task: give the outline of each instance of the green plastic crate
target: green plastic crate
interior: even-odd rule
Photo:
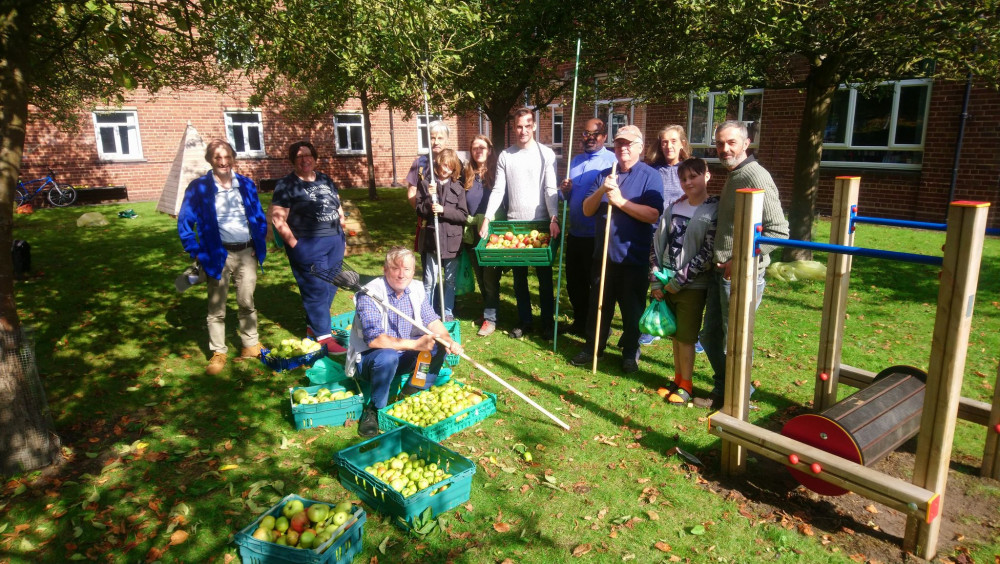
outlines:
[[[243,564],[271,564],[276,563],[299,564],[345,564],[351,562],[362,549],[363,531],[367,513],[360,507],[352,507],[352,517],[339,529],[344,532],[315,549],[304,549],[286,546],[253,538],[253,533],[259,526],[265,516],[270,515],[276,517],[280,516],[282,507],[291,500],[300,500],[306,508],[320,502],[308,500],[291,493],[255,520],[254,522],[237,533],[234,540],[240,550],[240,554]]]
[[[401,426],[359,444],[337,452],[334,457],[341,484],[375,510],[388,516],[400,527],[406,529],[411,528],[415,519],[429,507],[435,516],[452,509],[468,501],[471,491],[472,476],[475,472],[475,464],[470,460],[428,439],[406,426]],[[452,477],[406,497],[364,470],[368,466],[392,457],[403,451],[435,463]],[[443,486],[449,486],[446,490],[433,494],[432,492]]]
[[[387,406],[378,412],[379,428],[385,432],[400,426],[407,426],[431,440],[439,442],[454,434],[479,422],[496,413],[496,395],[483,391],[484,399],[481,403],[472,406],[454,415],[427,427],[421,427],[388,414],[386,411],[402,401]],[[464,388],[464,384],[458,383]],[[421,391],[417,395],[425,392]]]
[[[341,314],[331,317],[331,327],[333,336],[338,343],[346,347],[349,339],[350,329],[354,319],[355,314],[354,310],[346,313]],[[444,322],[445,327],[454,341],[461,343],[461,335],[460,322],[456,321]],[[454,354],[448,354],[445,361],[449,366],[453,367],[458,365],[461,359],[460,355]]]
[[[293,418],[297,430],[323,426],[342,426],[348,419],[355,420],[359,419],[363,410],[364,400],[356,381],[351,378],[340,382],[306,387],[302,388],[314,396],[320,388],[328,388],[331,392],[344,391],[351,391],[356,394],[348,399],[305,405],[296,405],[291,397],[299,387],[289,387],[289,398]]]
[[[544,233],[549,233],[549,221],[494,221],[489,224],[489,234],[480,240],[475,249],[478,261],[481,266],[551,266],[558,255],[556,251],[559,243],[559,238],[550,239],[548,247],[519,249],[509,248],[485,248],[492,234],[502,235],[509,231],[516,235],[522,233],[526,234],[534,230]]]

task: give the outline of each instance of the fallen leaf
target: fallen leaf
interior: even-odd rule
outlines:
[[[670,546],[670,545],[665,542],[661,541],[659,541],[654,544],[654,547],[662,552],[669,552],[672,550]]]
[[[576,557],[580,557],[588,553],[592,550],[592,545],[588,543],[584,543],[586,544],[581,544],[575,547],[572,551],[572,556]]]
[[[878,512],[877,508],[872,504],[868,504],[863,508],[868,512],[873,514],[877,514]]]
[[[220,471],[226,471],[236,469],[240,468],[239,467],[239,466],[235,464],[227,464],[219,468]]]
[[[652,510],[648,510],[650,511],[647,511],[647,515],[651,521],[655,521],[659,520],[659,517],[657,512]]]
[[[186,541],[189,535],[186,531],[182,530],[175,530],[170,537],[169,545],[178,545]]]
[[[510,525],[501,522],[493,523],[494,530],[499,533],[505,533],[510,531]]]
[[[799,533],[808,536],[813,536],[814,534],[812,527],[808,523],[803,523],[798,525],[798,529]]]

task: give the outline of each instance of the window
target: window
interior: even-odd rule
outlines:
[[[629,99],[620,99],[616,100],[600,100],[596,103],[595,112],[595,116],[603,121],[606,125],[608,134],[607,136],[606,145],[610,147],[614,146],[614,138],[620,128],[634,122],[634,107],[633,100]]]
[[[689,140],[693,155],[706,158],[716,158],[714,143],[715,128],[721,123],[727,120],[740,120],[746,124],[752,148],[758,147],[763,94],[763,89],[748,89],[738,96],[722,92],[711,92],[703,96],[691,95],[689,103],[689,119],[688,124]]]
[[[224,112],[227,137],[239,157],[264,157],[265,153],[263,143],[261,113],[253,111],[246,111],[242,112]]]
[[[417,133],[418,139],[418,150],[419,154],[426,154],[429,149],[428,141],[429,141],[427,128],[428,120],[426,115],[418,115]],[[441,120],[442,116],[439,114],[430,115],[430,122]]]
[[[552,138],[551,143],[554,145],[563,145],[563,115],[562,110],[554,107],[552,110]]]
[[[822,165],[832,167],[861,166],[902,169],[917,169],[921,167],[930,95],[930,80],[905,80],[878,85],[872,92],[863,93],[853,87],[843,85],[835,94],[823,139]]]
[[[365,143],[363,115],[356,113],[345,113],[343,114],[335,114],[334,119],[334,123],[336,134],[336,150],[337,154],[365,154]]]
[[[136,111],[95,111],[93,115],[98,152],[100,159],[111,160],[139,160],[143,158],[138,126]]]

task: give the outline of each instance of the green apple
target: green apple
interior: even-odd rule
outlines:
[[[325,520],[329,514],[330,508],[327,504],[317,503],[312,505],[307,510],[308,519],[313,523],[318,523]]]
[[[348,520],[350,515],[345,512],[337,512],[333,514],[331,519],[332,523],[337,526],[343,525]]]
[[[336,505],[333,511],[336,513],[346,513],[351,514],[353,507],[350,502],[344,501],[346,502],[341,502]]]
[[[289,519],[294,515],[304,510],[304,506],[301,500],[294,499],[286,503],[282,510],[282,515]]]
[[[289,527],[289,522],[288,518],[282,515],[277,518],[274,523],[274,528],[283,534]]]
[[[270,530],[275,528],[275,517],[271,515],[266,515],[262,520],[259,527],[265,529]]]

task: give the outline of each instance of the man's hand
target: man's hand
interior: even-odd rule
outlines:
[[[455,341],[451,341],[447,347],[448,351],[453,354],[460,355],[464,353],[464,349],[461,344]]]
[[[572,181],[570,178],[566,178],[561,182],[560,188],[564,194],[568,196],[572,189]]]
[[[488,218],[484,218],[481,226],[479,230],[479,234],[480,238],[486,238],[489,233],[489,227],[490,221]]]
[[[416,340],[413,350],[420,351],[424,351],[431,352],[436,342],[434,337],[430,335],[423,335]]]
[[[554,219],[550,221],[550,238],[555,239],[560,235],[560,230],[559,223]]]
[[[731,260],[724,263],[716,263],[716,268],[723,271],[723,277],[726,281],[731,279]]]
[[[614,185],[606,190],[606,194],[609,204],[615,207],[620,208],[628,201],[622,196],[622,194],[616,182]]]
[[[654,289],[651,291],[651,295],[654,299],[658,300],[662,300],[664,297],[662,290],[658,289]]]

